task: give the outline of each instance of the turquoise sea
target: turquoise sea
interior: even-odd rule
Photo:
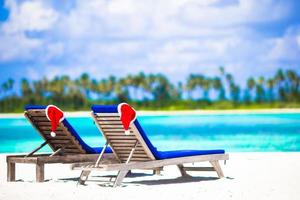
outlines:
[[[231,152],[243,152],[256,151],[260,152],[281,151],[300,151],[300,113],[294,113],[292,114],[233,114],[211,115],[202,114],[196,115],[177,115],[145,116],[138,117],[138,118],[153,144],[160,150],[189,149],[217,149],[221,148]],[[0,121],[0,153],[25,152],[29,152],[43,142],[39,135],[25,118],[2,118]],[[102,146],[104,142],[103,138],[94,124],[91,118],[67,118],[86,142],[92,146]],[[50,151],[49,147],[45,147],[42,151]]]

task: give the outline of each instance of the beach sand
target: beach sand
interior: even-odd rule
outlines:
[[[230,159],[225,166],[222,161],[222,166],[226,177],[218,180],[214,172],[191,172],[192,178],[181,178],[178,169],[174,166],[165,167],[162,175],[151,175],[151,171],[135,170],[129,177],[125,178],[124,183],[121,187],[115,188],[108,187],[105,183],[100,181],[109,178],[100,178],[99,176],[105,173],[97,172],[92,173],[91,181],[88,181],[86,186],[75,184],[81,171],[71,171],[69,165],[54,164],[45,166],[45,177],[47,181],[43,183],[35,183],[34,180],[35,169],[33,165],[27,164],[20,164],[16,166],[17,170],[16,178],[18,182],[6,182],[6,169],[5,154],[0,155],[0,200],[25,200],[70,199],[128,199],[132,200],[137,199],[160,199],[181,200],[186,199],[190,200],[209,199],[232,199],[241,200],[248,199],[255,200],[259,199],[266,200],[266,199],[279,200],[285,199],[292,200],[299,200],[300,196],[300,153],[230,153]],[[200,166],[207,166],[208,163],[201,163]]]

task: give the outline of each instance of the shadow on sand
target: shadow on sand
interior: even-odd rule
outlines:
[[[169,179],[150,180],[134,181],[130,182],[130,184],[147,185],[159,185],[164,184],[162,185],[169,184],[186,183],[198,182],[203,181],[210,181],[217,180],[220,178],[214,177],[197,177],[187,176],[185,177],[181,177]]]
[[[146,180],[131,181],[127,180],[130,182],[125,181],[124,184],[129,185],[161,185],[172,184],[185,183],[189,183],[205,181],[212,181],[220,179],[216,177],[198,177],[188,176],[184,176],[182,177],[181,177],[166,179]],[[105,182],[109,184],[109,182],[112,183],[116,176],[110,175],[107,175],[103,176],[90,176],[94,179],[87,181],[89,182]],[[131,178],[144,177],[153,176],[152,174],[140,173],[130,173],[125,177],[127,178]],[[78,177],[74,178],[68,178],[58,179],[65,182],[70,181],[78,182]],[[235,178],[229,177],[225,177],[225,179],[232,180]],[[98,184],[101,186],[109,186],[106,184]]]

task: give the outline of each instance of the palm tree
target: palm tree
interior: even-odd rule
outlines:
[[[88,99],[89,97],[89,95],[91,84],[90,78],[88,74],[86,73],[84,73],[84,75],[83,73],[77,81],[79,87],[81,87],[84,92],[85,95]]]
[[[233,82],[230,86],[231,96],[232,99],[234,104],[235,104],[239,103],[240,97],[239,98],[240,92],[240,88],[239,86],[234,84]]]
[[[122,102],[126,102],[130,100],[129,90],[128,89],[129,79],[123,78],[122,78],[118,80],[113,87],[114,88],[114,92],[116,96],[117,100],[118,103]]]
[[[7,93],[8,93],[13,89],[14,85],[14,80],[10,78],[8,80],[3,83],[2,82],[1,88],[4,94]]]
[[[190,74],[187,81],[186,86],[185,88],[188,93],[189,100],[190,99],[192,99],[192,91],[196,88],[197,84],[196,83],[196,79],[194,74]]]
[[[176,95],[176,99],[178,100],[182,100],[183,90],[183,83],[182,82],[178,82],[176,92],[177,92]]]
[[[239,102],[240,88],[240,87],[235,84],[233,77],[231,74],[227,73],[226,75],[226,79],[229,86],[229,88],[231,99],[232,99],[234,104],[237,104]]]
[[[176,93],[175,88],[165,76],[161,74],[152,75],[150,74],[148,81],[149,86],[152,96],[153,100],[155,101],[158,106],[166,105],[172,99],[176,99]]]
[[[14,84],[14,80],[10,78],[8,80],[3,83],[2,82],[1,88],[3,93],[5,97],[3,98],[5,98],[3,102],[3,104],[1,104],[1,110],[5,111],[9,110],[13,108],[12,101],[12,97],[9,96],[9,94],[12,90],[13,91]]]
[[[260,76],[262,77],[259,77],[259,78],[256,85],[256,102],[260,103],[264,102],[265,98],[265,93],[264,88],[263,84],[264,86],[264,77]]]
[[[284,101],[286,101],[286,94],[284,86],[285,78],[283,71],[280,69],[279,69],[276,74],[275,77],[275,81],[276,85],[278,88],[278,90],[279,100]]]
[[[287,72],[286,72],[289,84],[289,92],[290,90],[289,99],[291,101],[296,101],[298,97],[299,83],[299,79],[296,72],[292,70],[287,70]]]
[[[117,78],[114,76],[109,76],[108,80],[107,81],[107,87],[108,95],[106,96],[112,96],[115,90],[115,89],[117,82]]]
[[[30,85],[28,80],[24,78],[21,81],[21,93],[23,97],[23,99],[26,105],[27,104],[29,103],[30,104],[34,103],[32,99],[33,97],[33,92]]]
[[[274,96],[273,92],[275,81],[273,78],[269,78],[266,83],[266,85],[268,89],[268,98],[270,102],[273,102],[274,100]]]
[[[49,86],[50,84],[46,78],[41,79],[43,80],[34,81],[33,83],[34,99],[34,103],[37,104],[42,104],[46,103],[43,101],[45,100],[47,95],[47,91],[49,91],[50,86]]]
[[[223,86],[223,82],[227,81],[225,68],[222,66],[220,66],[219,69],[220,75],[220,79],[221,81],[224,94],[222,94],[222,100],[226,100],[226,88],[224,84]]]
[[[201,80],[200,81],[200,85],[202,82],[202,87],[204,92],[203,94],[204,100],[209,101],[209,92],[211,88],[212,82],[210,78],[206,77],[205,77]]]
[[[225,90],[222,84],[222,82],[220,78],[218,77],[216,77],[212,79],[212,87],[217,91],[219,91],[218,99],[221,100],[225,100]]]
[[[209,91],[211,87],[210,80],[203,76],[204,75],[198,74],[191,74],[188,79],[187,84],[187,90],[190,92],[194,91],[198,89],[200,94],[201,90],[203,91],[203,95],[204,99],[207,99],[209,92]]]
[[[247,82],[245,91],[244,100],[246,103],[250,103],[252,100],[252,96],[253,90],[256,84],[256,83],[253,77],[251,77],[247,79]]]

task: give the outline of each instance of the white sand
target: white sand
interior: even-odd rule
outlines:
[[[239,200],[276,199],[300,200],[300,153],[230,153],[230,159],[225,166],[222,164],[226,178],[220,179],[215,179],[216,176],[214,172],[193,172],[194,178],[181,178],[176,167],[172,166],[166,167],[162,175],[163,176],[151,175],[149,171],[133,171],[139,174],[132,175],[124,180],[125,182],[122,187],[114,188],[103,186],[103,182],[99,182],[101,173],[94,172],[91,179],[99,181],[88,181],[86,186],[76,186],[76,180],[81,172],[77,171],[71,171],[68,165],[51,164],[45,167],[47,183],[34,183],[34,165],[22,164],[17,165],[17,177],[18,182],[6,182],[6,170],[5,155],[0,155],[0,199],[5,200],[9,199],[14,200],[28,199],[32,200],[62,199],[66,200],[71,199],[119,199],[141,199],[162,199],[179,200],[186,199],[190,200],[213,199],[235,199]]]

